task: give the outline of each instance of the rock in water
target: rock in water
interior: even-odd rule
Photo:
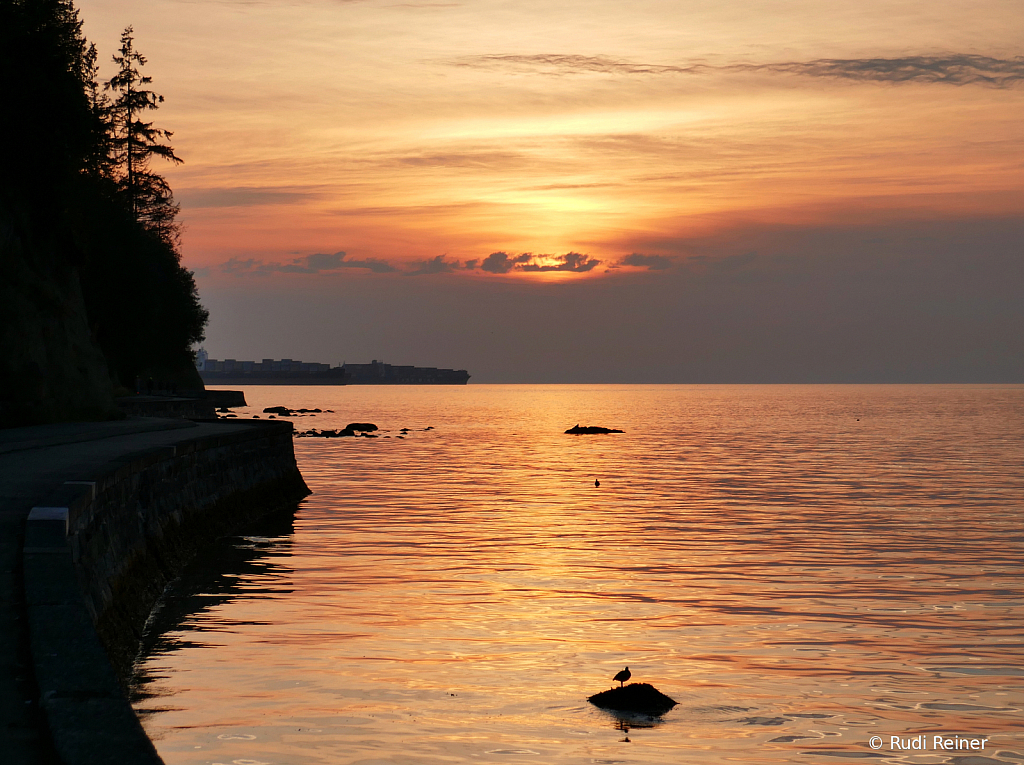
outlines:
[[[292,410],[288,409],[287,407],[281,406],[275,406],[273,407],[268,407],[263,410],[263,413],[273,414],[277,415],[286,416],[292,416],[293,414]]]
[[[642,713],[654,715],[664,714],[678,703],[649,684],[645,683],[634,683],[625,686],[611,689],[591,696],[588,701],[596,706],[607,709]]]
[[[616,429],[611,429],[599,426],[581,426],[579,424],[565,431],[565,434],[600,434],[623,433],[624,431]]]

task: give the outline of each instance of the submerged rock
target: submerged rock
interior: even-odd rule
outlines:
[[[263,410],[263,413],[273,414],[277,415],[286,416],[293,416],[293,411],[283,406],[276,406],[272,407],[268,407]]]
[[[355,432],[347,429],[339,430],[319,430],[314,429],[307,431],[302,431],[295,434],[299,437],[318,437],[327,438],[350,437],[355,436]]]
[[[371,433],[371,431],[375,431],[379,428],[371,423],[351,423],[343,429],[338,430],[334,429],[329,429],[321,430],[313,429],[305,431],[298,431],[294,435],[298,437],[309,437],[332,438],[349,437],[360,436],[368,438],[377,438],[378,436]]]
[[[625,431],[617,429],[611,429],[599,426],[581,426],[579,424],[565,431],[565,434],[599,434],[622,433]]]
[[[268,407],[263,410],[264,413],[276,414],[284,416],[314,416],[324,411],[316,407],[312,409],[306,408],[291,409],[284,406],[275,406],[273,407]]]
[[[622,687],[618,687],[590,696],[587,700],[596,706],[606,709],[642,713],[652,715],[660,715],[665,713],[678,703],[647,683],[634,683]]]

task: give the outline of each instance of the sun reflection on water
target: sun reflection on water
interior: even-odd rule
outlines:
[[[823,756],[870,756],[869,736],[942,731],[990,735],[1000,751],[1022,751],[1020,535],[1024,482],[1021,472],[1024,387],[471,386],[464,388],[256,388],[247,391],[252,415],[268,405],[332,408],[339,414],[296,420],[299,430],[371,420],[383,428],[378,439],[296,439],[296,455],[313,493],[294,513],[225,543],[216,558],[193,568],[164,605],[142,669],[137,708],[168,765],[256,760],[272,763],[444,763],[465,761],[543,763],[812,762]],[[680,702],[661,718],[610,714],[585,702],[628,663],[635,682],[650,682]],[[583,437],[561,433],[576,422],[622,427],[623,435]],[[905,753],[884,752],[889,762],[925,762]],[[407,439],[386,438],[408,425]]]

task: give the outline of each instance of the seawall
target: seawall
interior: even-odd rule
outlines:
[[[150,437],[142,449],[130,450],[63,477],[27,514],[22,555],[24,598],[32,663],[45,722],[62,764],[161,763],[130,705],[126,693],[145,620],[165,586],[206,541],[274,511],[290,507],[309,492],[297,468],[292,447],[292,428],[289,422],[206,422]],[[88,450],[88,441],[74,445]]]

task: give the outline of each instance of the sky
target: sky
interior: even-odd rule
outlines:
[[[213,358],[291,358],[328,363],[371,361],[468,369],[474,382],[657,383],[1024,382],[1024,7],[1019,0],[872,0],[843,4],[807,0],[514,0],[403,2],[372,0],[78,0],[86,34],[107,63],[128,23],[164,103],[153,117],[185,164],[160,166],[181,205],[183,263],[193,271],[211,318],[204,347]]]

